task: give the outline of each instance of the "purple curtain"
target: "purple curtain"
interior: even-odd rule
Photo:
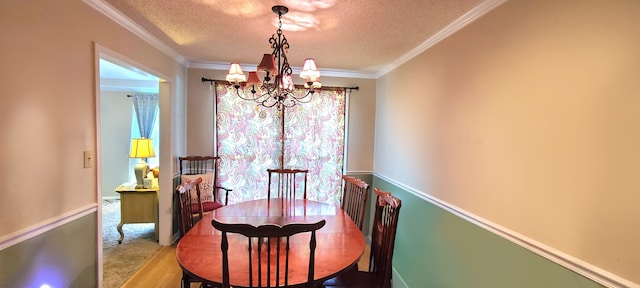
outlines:
[[[282,117],[275,108],[261,108],[267,115],[261,119],[256,102],[239,99],[234,89],[226,84],[216,83],[216,111],[217,155],[220,156],[219,181],[222,186],[234,189],[230,196],[229,203],[265,198],[267,193],[267,169],[280,167],[282,155],[285,168],[301,168],[309,170],[307,185],[308,199],[335,204],[339,202],[344,153],[345,118],[345,89],[324,89],[314,94],[311,102],[300,104],[291,108],[286,108]],[[283,133],[285,138],[283,151],[281,141]],[[282,126],[284,120],[284,132]]]

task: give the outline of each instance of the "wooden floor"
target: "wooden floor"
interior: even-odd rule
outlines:
[[[123,284],[122,288],[152,287],[159,288],[170,287],[172,288],[181,287],[181,277],[182,273],[175,256],[175,246],[163,246],[149,261],[128,280]],[[367,244],[363,256],[358,264],[359,270],[363,271],[368,269],[369,261],[369,247]],[[199,288],[199,283],[192,283],[190,288]]]

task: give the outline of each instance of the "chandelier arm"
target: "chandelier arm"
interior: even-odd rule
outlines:
[[[288,108],[293,107],[299,104],[309,103],[309,102],[313,99],[309,97],[305,98],[297,98],[289,96],[282,101],[282,104],[283,106]]]
[[[252,87],[251,94],[254,97],[247,97],[245,92],[244,91],[240,92],[241,90],[240,88],[236,88],[236,93],[238,97],[244,100],[250,101],[254,101],[258,103],[262,102],[265,95],[264,94],[256,93],[259,92],[255,90],[255,87]]]
[[[306,103],[310,102],[312,97],[316,91],[313,89],[305,89],[306,93],[305,93],[302,95],[296,95],[296,94],[292,92],[288,94],[289,97],[296,100],[297,101],[302,103]]]
[[[263,93],[263,96],[268,95],[270,98],[276,91],[277,93],[277,84],[276,86],[277,81],[276,79],[276,82],[274,83],[266,82],[268,81],[263,82],[263,90],[265,90],[265,93]],[[276,78],[277,79],[277,75]]]
[[[286,101],[282,103],[282,106],[288,108],[290,108],[295,106],[299,103],[298,102],[292,101]]]
[[[268,100],[273,98],[268,98],[260,102],[259,103],[259,104],[266,108],[270,108],[275,106],[275,105],[279,103],[278,101],[273,101],[272,103],[268,103]]]
[[[236,93],[238,97],[244,100],[250,100],[257,101],[256,98],[254,98],[244,97],[244,90],[243,93],[240,93],[240,89],[238,88],[236,88]]]

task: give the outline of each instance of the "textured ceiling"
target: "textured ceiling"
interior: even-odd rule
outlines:
[[[181,55],[191,64],[238,62],[244,65],[256,65],[264,53],[272,53],[268,39],[276,31],[277,15],[270,10],[273,5],[283,5],[289,7],[289,13],[283,16],[283,31],[290,45],[288,57],[291,66],[301,67],[306,57],[313,57],[321,70],[341,70],[373,74],[422,44],[436,33],[480,4],[482,0],[426,0],[404,1],[340,0],[186,0],[103,0],[107,3]]]

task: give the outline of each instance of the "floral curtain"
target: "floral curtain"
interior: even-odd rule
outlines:
[[[221,83],[216,83],[216,112],[217,154],[220,158],[219,175],[220,185],[234,189],[229,197],[229,203],[266,198],[268,175],[266,169],[280,167],[282,155],[284,160],[284,168],[300,168],[309,170],[307,182],[307,198],[337,205],[340,201],[341,178],[343,169],[345,120],[345,89],[324,89],[314,94],[311,102],[285,109],[281,114],[274,108],[260,108],[266,113],[266,117],[260,117],[260,111],[255,102],[239,99],[232,87]],[[283,151],[282,138],[283,134],[285,138]]]

